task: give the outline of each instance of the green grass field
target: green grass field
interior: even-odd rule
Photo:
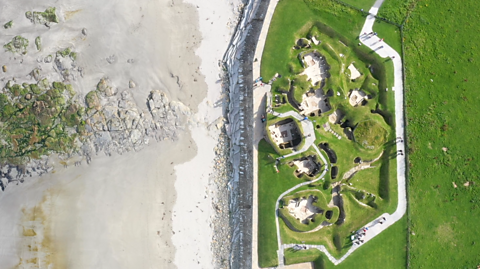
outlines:
[[[271,145],[263,139],[259,144],[259,151],[258,162],[259,170],[262,169],[259,173],[259,178],[263,179],[259,180],[258,193],[258,199],[259,212],[266,212],[263,214],[259,214],[258,236],[259,240],[258,248],[259,264],[262,267],[273,266],[277,264],[277,239],[275,227],[275,202],[280,195],[288,188],[300,183],[300,181],[291,181],[292,178],[284,175],[292,175],[295,169],[291,168],[286,165],[282,165],[278,168],[280,173],[276,173],[274,168],[275,160],[279,156]],[[285,189],[284,186],[290,186]]]
[[[384,42],[388,44],[400,54],[401,54],[401,43],[400,28],[396,26],[380,20],[377,20],[374,25],[373,27],[373,31],[378,32],[378,36],[382,38],[384,38]],[[386,0],[387,3],[390,0]]]
[[[352,268],[359,269],[382,268],[389,268],[394,269],[405,268],[406,264],[406,218],[404,217],[370,241],[356,251],[349,257],[339,265],[335,266],[325,257],[322,259],[325,266],[321,266],[321,261],[317,262],[315,269],[333,268],[338,269],[347,269]]]
[[[341,0],[345,3],[357,8],[362,9],[366,12],[372,7],[375,2],[375,0]]]
[[[407,15],[408,11],[412,9],[415,2],[419,2],[416,0],[386,0],[382,5],[377,15],[381,17],[385,18],[396,24],[401,25],[404,21]]]
[[[480,263],[480,230],[477,226],[480,221],[480,198],[478,188],[480,182],[478,177],[480,154],[480,144],[477,137],[480,130],[480,125],[474,120],[480,109],[478,90],[480,83],[478,72],[480,65],[479,37],[476,33],[480,32],[480,9],[476,0],[454,1],[441,1],[425,0],[418,3],[405,26],[406,64],[407,75],[406,92],[408,127],[409,165],[409,198],[411,209],[411,243],[410,260],[411,268],[476,268]]]

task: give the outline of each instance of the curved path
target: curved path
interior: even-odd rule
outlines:
[[[397,210],[392,214],[385,213],[377,219],[364,226],[368,228],[368,233],[363,237],[364,243],[361,245],[353,245],[344,256],[339,259],[334,258],[323,245],[286,244],[282,244],[280,234],[278,216],[278,205],[280,200],[283,196],[301,186],[320,180],[328,170],[325,169],[321,175],[313,181],[302,183],[286,191],[277,199],[276,206],[276,222],[277,230],[279,267],[283,267],[284,261],[284,250],[296,245],[304,247],[308,249],[315,248],[323,252],[329,259],[335,265],[339,264],[358,248],[373,238],[387,228],[402,218],[406,211],[407,202],[406,197],[406,172],[405,168],[406,162],[405,155],[401,155],[397,157],[397,175],[398,197]],[[402,62],[399,54],[385,42],[380,41],[380,37],[373,35],[363,34],[373,32],[373,25],[375,21],[375,17],[384,0],[377,0],[370,10],[360,34],[360,41],[383,58],[391,57],[394,67],[394,85],[391,90],[395,92],[395,121],[396,125],[395,129],[397,137],[403,137],[405,132],[404,106],[403,95]],[[264,128],[258,113],[265,111],[265,96],[271,89],[270,85],[266,85],[262,87],[255,88],[254,99],[255,118],[254,125],[255,134],[254,139],[254,199],[252,251],[252,268],[258,268],[258,251],[257,246],[258,242],[257,238],[258,216],[258,143],[264,136],[263,132]],[[278,0],[271,0],[269,6],[255,54],[256,60],[253,65],[253,73],[255,78],[260,77],[260,68],[261,60],[269,25],[273,15]],[[315,136],[314,131],[312,136],[308,137],[304,146],[301,150],[284,157],[298,154],[308,149],[312,145],[327,165],[327,163],[325,159],[318,149],[313,143]],[[302,121],[302,126],[308,133],[310,125],[313,132],[313,125],[308,121]],[[293,116],[299,119],[294,111],[281,114],[277,114],[277,116]],[[405,145],[402,143],[397,143],[397,150],[401,150],[405,153]],[[378,221],[383,218],[387,218],[382,224]]]

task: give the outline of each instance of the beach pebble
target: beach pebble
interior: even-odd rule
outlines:
[[[2,177],[0,180],[0,185],[3,191],[7,186],[8,184],[8,180],[6,178]]]
[[[135,88],[136,86],[136,85],[131,79],[129,82],[129,88]]]
[[[12,167],[9,174],[10,174],[10,175],[12,179],[16,179],[19,175],[19,173],[16,167]]]
[[[44,62],[47,63],[48,63],[52,62],[53,58],[51,55],[48,55],[48,56],[44,58]]]
[[[116,62],[117,60],[117,56],[114,54],[106,58],[106,61],[110,64],[112,64]]]

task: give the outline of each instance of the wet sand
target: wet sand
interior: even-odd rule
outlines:
[[[31,180],[17,186],[7,188],[0,199],[0,212],[2,212],[0,236],[1,240],[0,263],[2,268],[11,268],[19,263],[26,268],[34,268],[35,263],[46,269],[52,263],[54,268],[171,268],[175,251],[171,241],[171,209],[175,201],[174,180],[175,178],[173,164],[184,161],[184,156],[194,155],[195,147],[179,150],[173,143],[163,142],[138,152],[112,157],[103,156],[94,160],[91,165],[56,169],[55,173]],[[184,136],[178,142],[190,144],[189,136]],[[35,236],[31,236],[24,231],[29,231]]]

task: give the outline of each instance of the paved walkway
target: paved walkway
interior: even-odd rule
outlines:
[[[365,226],[368,230],[363,238],[364,242],[360,245],[353,245],[345,255],[338,259],[332,256],[323,245],[286,244],[282,244],[279,227],[279,220],[277,215],[279,202],[283,196],[300,187],[322,179],[328,170],[325,169],[319,177],[312,181],[301,183],[286,191],[277,199],[275,212],[277,229],[279,268],[283,267],[284,263],[284,250],[297,245],[308,248],[315,248],[326,254],[330,261],[336,265],[340,263],[361,246],[370,240],[397,221],[402,218],[406,211],[406,188],[405,155],[399,155],[397,159],[398,205],[396,210],[392,215],[385,213],[379,218],[372,221]],[[397,137],[403,137],[404,133],[404,116],[403,95],[402,62],[399,54],[385,42],[380,41],[380,37],[373,35],[368,35],[368,33],[373,32],[372,28],[375,21],[375,16],[384,0],[377,0],[374,5],[369,11],[370,14],[367,18],[361,32],[360,41],[374,51],[383,58],[389,57],[392,58],[394,69],[394,87],[390,90],[395,91],[395,115],[396,131]],[[253,152],[254,162],[254,187],[253,198],[254,208],[253,212],[252,253],[252,268],[258,268],[258,209],[258,143],[264,136],[264,127],[258,112],[264,113],[265,109],[265,94],[271,90],[270,84],[255,88],[254,99],[254,148]],[[271,0],[264,22],[255,53],[255,57],[257,61],[253,63],[253,72],[254,78],[260,77],[260,66],[266,38],[268,33],[268,28],[278,0]],[[312,145],[326,165],[327,162],[314,143],[315,135],[311,121],[305,121],[301,121],[304,131],[307,135],[306,143],[302,149],[285,157],[291,156],[305,151]],[[291,111],[283,114],[273,114],[280,117],[293,116],[300,120],[304,118],[297,113]],[[397,150],[401,150],[405,153],[405,145],[402,143],[397,143]],[[384,217],[386,220],[379,223]],[[309,138],[308,133],[313,133]]]
[[[253,175],[254,179],[253,188],[253,214],[252,218],[253,222],[252,233],[252,268],[259,268],[258,265],[258,144],[264,137],[264,124],[261,120],[262,113],[265,113],[265,105],[266,93],[270,92],[272,86],[268,85],[263,86],[265,87],[259,87],[254,89],[254,102],[253,106],[254,110],[254,129],[253,168]]]
[[[380,41],[381,37],[367,34],[373,31],[372,28],[376,18],[372,15],[376,15],[380,7],[384,0],[377,0],[374,5],[369,11],[371,15],[367,16],[366,21],[361,31],[360,41],[374,51],[383,58],[391,57],[394,68],[394,86],[391,90],[395,92],[395,129],[397,137],[403,137],[405,133],[404,104],[404,92],[402,74],[402,61],[400,55],[386,43]],[[387,217],[387,221],[380,226],[376,226],[370,235],[367,232],[367,241],[403,217],[406,211],[407,202],[406,193],[406,169],[405,171],[406,162],[405,155],[400,155],[396,157],[397,163],[397,176],[398,198],[397,209],[392,215]],[[406,149],[404,143],[396,143],[397,150],[401,150],[405,153]]]

